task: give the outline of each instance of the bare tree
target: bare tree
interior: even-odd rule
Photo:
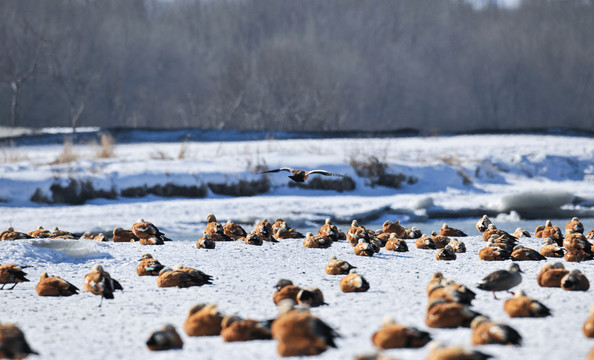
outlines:
[[[4,85],[9,86],[12,91],[12,98],[10,104],[10,125],[15,128],[17,125],[18,108],[22,86],[33,77],[37,69],[39,58],[39,51],[42,39],[40,35],[35,31],[26,19],[18,17],[18,12],[13,8],[7,10],[0,25],[0,47],[2,50],[0,53],[0,76]]]

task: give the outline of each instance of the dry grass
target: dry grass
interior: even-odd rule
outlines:
[[[115,140],[110,134],[102,133],[100,140],[100,146],[96,152],[95,158],[99,159],[110,158],[114,157],[115,153],[114,152],[114,144]]]
[[[50,165],[64,164],[73,162],[79,159],[79,155],[74,153],[73,151],[73,147],[72,140],[67,138],[64,142],[64,146],[63,150],[57,157],[54,161],[50,162]]]
[[[177,158],[178,159],[180,160],[185,158],[187,154],[187,151],[189,147],[189,142],[187,141],[183,141],[181,144],[179,152]]]
[[[11,142],[9,146],[3,145],[0,148],[0,158],[3,163],[10,163],[28,160],[30,160],[26,153],[25,155],[20,148],[15,147],[14,142]]]

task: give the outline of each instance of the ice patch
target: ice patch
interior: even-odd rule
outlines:
[[[549,191],[544,192],[530,191],[521,193],[506,195],[500,198],[498,206],[498,210],[502,212],[508,212],[514,210],[549,209],[558,208],[564,205],[571,203],[574,197],[574,194],[563,191]]]

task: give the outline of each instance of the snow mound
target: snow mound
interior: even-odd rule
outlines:
[[[4,246],[10,246],[10,249],[5,249],[0,256],[0,262],[4,262],[5,258],[10,258],[10,262],[26,264],[36,261],[50,263],[73,262],[85,261],[89,259],[108,258],[113,258],[110,254],[105,252],[101,252],[99,244],[90,240],[75,240],[53,239],[42,239],[40,240],[20,240],[0,243],[0,249]]]

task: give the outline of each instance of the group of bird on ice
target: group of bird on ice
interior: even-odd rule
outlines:
[[[199,304],[191,308],[183,327],[188,336],[221,336],[225,342],[273,339],[278,340],[277,351],[280,356],[317,355],[336,345],[334,340],[340,333],[310,312],[310,308],[326,305],[321,289],[296,286],[289,279],[279,279],[271,299],[278,308],[278,317],[270,320],[244,319],[236,315],[223,315],[214,304]],[[406,252],[413,240],[417,249],[436,249],[435,259],[441,261],[455,261],[458,253],[467,252],[462,240],[467,234],[446,224],[438,231],[426,236],[416,228],[407,229],[398,222],[385,221],[381,229],[374,231],[359,225],[355,219],[346,233],[327,219],[316,235],[310,232],[303,235],[281,218],[271,224],[265,218],[248,233],[238,224],[230,220],[223,226],[213,214],[208,214],[206,230],[196,244],[197,248],[214,249],[219,241],[239,241],[249,245],[261,245],[265,242],[276,242],[288,239],[303,239],[303,246],[309,248],[329,248],[336,241],[349,241],[356,255],[371,257],[383,248],[387,251]],[[532,235],[526,230],[518,229],[512,234],[498,229],[485,214],[475,225],[487,245],[477,255],[484,261],[511,260],[515,261],[542,260],[549,258],[563,258],[568,262],[579,262],[594,259],[593,248],[589,240],[594,239],[594,229],[584,236],[584,227],[578,218],[574,218],[565,225],[565,234],[549,221],[538,227]],[[475,345],[488,344],[521,345],[522,335],[509,325],[492,321],[486,316],[470,308],[476,294],[466,286],[444,277],[439,271],[428,280],[427,291],[428,303],[425,321],[429,328],[471,327],[472,331],[471,343]],[[149,253],[142,255],[137,270],[138,276],[156,276],[158,287],[188,287],[212,284],[212,276],[193,268],[180,265],[165,267]],[[432,340],[431,333],[409,326],[396,323],[393,318],[387,318],[370,339],[378,349],[423,347]],[[585,291],[589,289],[589,280],[578,270],[567,271],[561,263],[546,262],[537,277],[538,286],[558,287],[568,291]],[[152,223],[140,219],[129,229],[115,228],[110,241],[123,243],[138,242],[143,245],[161,245],[170,240]],[[339,288],[343,292],[366,292],[372,285],[346,261],[332,255],[324,270],[328,275],[342,275]],[[0,358],[21,359],[37,352],[30,348],[22,331],[13,324],[0,324]],[[114,299],[114,292],[124,287],[99,264],[95,264],[84,279],[83,290],[101,297],[99,307],[104,299]],[[516,261],[510,266],[487,275],[477,285],[478,289],[491,292],[509,292],[522,282],[522,270]],[[552,314],[547,306],[517,290],[504,304],[504,310],[511,317],[546,317]],[[17,232],[11,227],[0,233],[0,241],[36,238],[85,239],[109,241],[107,236],[87,233],[79,235],[55,228],[51,231],[40,227],[28,233]],[[78,287],[63,279],[43,272],[36,287],[38,296],[70,296],[78,293]],[[468,347],[446,346],[434,342],[427,360],[461,359],[486,359],[492,356]],[[182,349],[183,341],[174,325],[168,324],[149,336],[146,345],[150,350]],[[0,264],[0,282],[3,290],[11,290],[19,283],[29,281],[24,270],[27,266]],[[532,236],[543,239],[543,247],[538,251],[518,244],[520,238]],[[590,316],[584,320],[583,332],[586,337],[594,338],[594,306]],[[354,357],[358,359],[391,359],[383,353]],[[587,358],[594,359],[594,349]]]

